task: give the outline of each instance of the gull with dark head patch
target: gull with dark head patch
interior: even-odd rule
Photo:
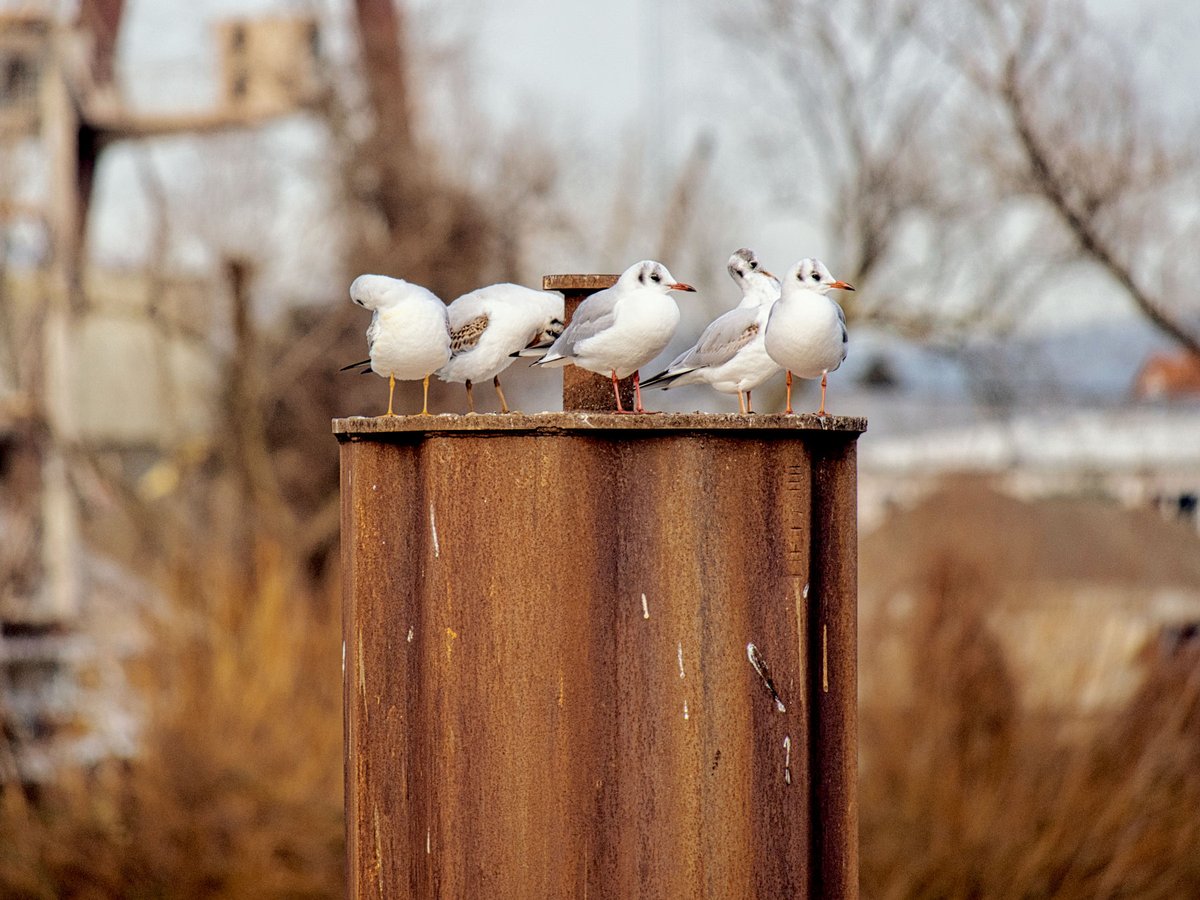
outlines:
[[[753,251],[744,248],[735,252],[728,260],[727,271],[742,291],[742,299],[738,306],[718,317],[706,327],[695,344],[683,352],[664,370],[642,384],[646,387],[657,386],[664,388],[706,382],[721,393],[737,393],[741,413],[752,412],[751,391],[781,370],[780,366],[767,354],[764,343],[766,322],[780,291],[779,280],[762,267]]]
[[[824,417],[828,373],[837,369],[847,355],[848,335],[845,314],[841,307],[828,293],[832,290],[855,290],[849,283],[835,279],[823,263],[816,259],[806,258],[796,263],[784,278],[780,299],[773,306],[766,326],[765,345],[767,353],[787,371],[787,414],[792,414],[791,391],[793,374],[810,379],[821,378],[821,400],[817,415]]]
[[[672,291],[694,291],[694,287],[676,281],[664,265],[653,260],[643,260],[626,269],[613,286],[589,296],[579,305],[567,327],[535,365],[558,367],[573,364],[592,372],[611,375],[618,414],[628,412],[622,406],[618,385],[619,379],[633,375],[636,400],[634,412],[645,413],[641,398],[638,370],[660,353],[670,341],[680,318],[678,307],[671,295]]]

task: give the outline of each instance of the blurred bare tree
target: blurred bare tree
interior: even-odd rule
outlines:
[[[1193,137],[1200,122],[1170,123],[1134,78],[1137,68],[1133,50],[1102,31],[1081,1],[1024,0],[1015,4],[976,0],[966,6],[956,28],[927,28],[928,39],[968,81],[978,109],[988,110],[975,129],[996,150],[981,157],[998,193],[1030,198],[1044,229],[1066,235],[1077,260],[1099,268],[1122,289],[1140,313],[1171,338],[1193,352],[1200,352],[1200,316],[1194,288],[1197,264],[1192,249],[1200,238],[1200,156]]]
[[[1102,31],[1079,0],[920,2],[913,0],[757,0],[722,20],[723,26],[760,66],[760,83],[771,85],[793,110],[766,151],[778,166],[787,203],[818,212],[831,245],[838,248],[837,270],[868,288],[849,300],[849,314],[921,337],[957,339],[968,332],[1004,332],[1064,273],[1091,266],[1105,273],[1155,326],[1188,349],[1200,349],[1200,325],[1191,293],[1195,255],[1182,251],[1200,237],[1196,203],[1200,157],[1191,136],[1200,122],[1168,123],[1134,76],[1133,50]]]

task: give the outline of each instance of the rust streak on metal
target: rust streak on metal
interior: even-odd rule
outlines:
[[[824,623],[822,626],[822,683],[823,691],[828,693],[829,689],[828,643],[828,626]]]

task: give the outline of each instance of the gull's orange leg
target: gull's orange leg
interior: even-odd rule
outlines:
[[[501,413],[509,413],[510,410],[506,402],[505,396],[502,390],[498,374],[493,378],[493,383],[501,404]]]
[[[640,384],[639,371],[635,371],[633,375],[633,379],[635,394],[635,412],[645,414],[647,411],[643,408],[640,390]]]
[[[386,414],[388,416],[394,416],[393,407],[393,401],[395,382],[394,376],[389,375],[389,397],[388,406]]]
[[[746,405],[748,414],[753,414],[751,391],[746,391]]]
[[[793,410],[791,401],[792,381],[792,374],[789,369],[786,374],[786,395],[787,397],[785,413],[789,415],[793,414]]]
[[[615,370],[611,370],[612,381],[616,403],[616,413],[623,414],[629,412],[623,409],[619,391],[619,382],[615,372]]]
[[[827,373],[823,373],[821,381],[821,400],[819,409],[817,413],[818,417],[823,417],[826,415],[825,408],[825,399],[827,384]]]
[[[421,415],[429,415],[427,407],[428,401],[428,392],[430,377],[430,375],[426,375],[423,381],[424,393],[423,406]]]
[[[474,414],[473,391],[473,386],[471,380],[467,379],[465,382],[465,386],[469,411],[468,414]]]
[[[741,414],[746,414],[747,411],[744,393],[739,390],[738,392],[739,406],[739,410]]]

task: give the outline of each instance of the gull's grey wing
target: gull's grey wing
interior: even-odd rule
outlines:
[[[706,327],[694,347],[677,359],[670,368],[685,367],[697,368],[719,366],[729,361],[741,349],[753,340],[760,328],[756,322],[761,310],[753,308],[736,308],[720,316]]]
[[[484,313],[468,320],[458,327],[450,331],[451,351],[453,355],[461,354],[475,347],[488,326],[489,316]]]
[[[543,359],[549,362],[551,358],[569,357],[574,355],[574,347],[610,327],[615,320],[615,308],[618,298],[616,291],[610,288],[592,295],[584,300],[575,311],[570,323],[556,340]]]

